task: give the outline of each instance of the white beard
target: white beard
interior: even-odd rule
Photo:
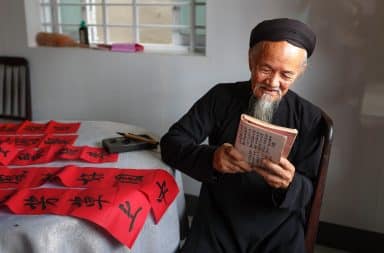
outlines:
[[[276,110],[277,109],[281,99],[281,96],[280,98],[276,100],[272,100],[271,96],[267,94],[263,94],[263,95],[260,99],[256,98],[252,93],[252,95],[249,100],[248,113],[250,115],[256,118],[267,122],[271,122],[273,118],[273,116]]]

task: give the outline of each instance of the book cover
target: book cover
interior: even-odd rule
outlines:
[[[240,120],[235,143],[235,148],[239,150],[246,158],[247,161],[253,166],[261,166],[261,161],[264,159],[269,159],[274,162],[278,163],[281,157],[287,157],[292,147],[298,133],[297,129],[288,128],[279,126],[259,120],[251,116],[242,113]]]

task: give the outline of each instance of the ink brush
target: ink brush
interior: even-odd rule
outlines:
[[[155,140],[150,138],[144,137],[143,136],[130,133],[126,133],[118,132],[116,133],[128,139],[132,139],[134,140],[141,141],[152,144],[156,145],[159,143]]]

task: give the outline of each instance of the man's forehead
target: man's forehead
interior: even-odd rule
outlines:
[[[293,45],[286,41],[262,41],[257,44],[252,50],[256,50],[256,54],[253,58],[256,64],[260,64],[267,65],[273,67],[280,67],[284,70],[295,72],[299,70],[303,66],[303,62],[305,63],[307,54],[305,49],[300,48]]]

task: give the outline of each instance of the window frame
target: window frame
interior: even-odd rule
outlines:
[[[60,8],[64,6],[80,6],[82,19],[86,21],[88,26],[90,37],[90,42],[94,42],[95,28],[102,27],[104,39],[100,44],[111,44],[115,42],[110,39],[109,28],[117,27],[124,28],[128,28],[132,29],[132,43],[140,43],[149,51],[190,53],[203,52],[205,55],[206,41],[204,37],[204,46],[197,45],[196,38],[197,30],[204,30],[206,35],[206,24],[202,25],[196,25],[196,8],[199,6],[206,6],[206,1],[196,0],[181,0],[179,1],[171,0],[164,2],[157,1],[145,2],[140,2],[140,0],[133,0],[129,3],[108,3],[108,0],[99,0],[99,2],[93,2],[96,0],[81,0],[81,3],[60,3],[60,0],[39,0],[39,4],[41,12],[41,27],[43,31],[47,31],[51,30],[53,32],[62,33],[64,27],[79,27],[79,24],[67,23],[61,23]],[[175,24],[139,24],[139,8],[148,6],[158,7],[165,6],[173,6],[175,13],[177,13],[177,8],[183,6],[190,6],[189,25]],[[154,43],[144,43],[140,42],[140,31],[147,28],[169,28],[173,29],[172,42],[168,44]],[[107,7],[119,6],[132,7],[132,24],[109,24],[108,21]],[[90,23],[90,12],[87,8],[97,7],[101,7],[102,15],[102,24]],[[189,46],[178,45],[174,35],[180,30],[189,30]],[[51,22],[48,22],[43,9],[47,7],[50,9],[51,17]]]

